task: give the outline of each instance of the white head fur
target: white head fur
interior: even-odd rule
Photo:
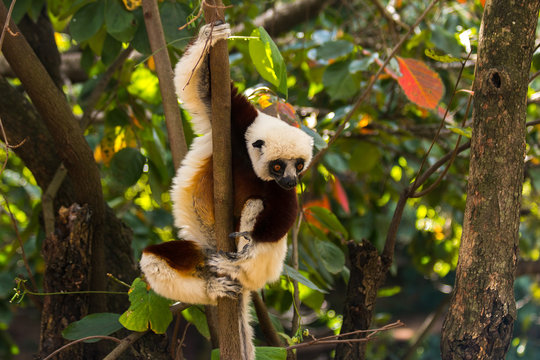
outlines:
[[[304,168],[308,166],[312,157],[313,138],[300,129],[296,128],[277,118],[258,111],[258,115],[254,121],[248,128],[245,134],[245,138],[248,151],[254,170],[257,176],[263,180],[270,181],[274,180],[269,171],[268,165],[271,161],[280,159],[285,160],[304,159]],[[253,144],[261,140],[264,142],[262,146],[257,147]]]

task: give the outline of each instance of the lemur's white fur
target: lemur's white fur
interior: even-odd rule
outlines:
[[[308,166],[311,160],[311,154],[313,143],[313,139],[300,129],[295,128],[276,118],[260,112],[253,123],[248,129],[245,136],[249,155],[254,169],[258,177],[264,180],[271,181],[273,180],[268,171],[268,162],[277,159],[292,159],[297,154],[310,154],[305,158],[304,166]],[[264,145],[260,149],[249,145],[258,140],[264,140]]]
[[[237,251],[233,253],[217,253],[213,224],[213,214],[209,214],[206,208],[198,203],[199,199],[195,195],[198,186],[202,183],[212,156],[211,111],[207,98],[201,94],[201,87],[208,86],[202,66],[206,66],[205,57],[216,42],[229,36],[230,30],[228,23],[214,26],[207,25],[202,28],[197,38],[175,67],[175,83],[177,94],[184,108],[191,114],[194,131],[201,135],[195,138],[174,179],[171,194],[175,224],[179,229],[179,237],[189,241],[181,244],[196,244],[203,263],[188,271],[174,269],[167,261],[149,250],[143,253],[140,266],[152,288],[158,293],[168,298],[188,303],[205,304],[216,304],[218,296],[240,296],[242,305],[240,323],[244,338],[244,352],[247,356],[245,360],[253,360],[255,351],[252,342],[253,331],[249,325],[249,308],[250,291],[261,289],[266,283],[276,281],[280,276],[287,250],[287,236],[277,239],[255,241],[250,236],[266,204],[263,200],[250,198],[243,204],[237,235]],[[256,176],[265,181],[275,181],[269,172],[269,161],[284,160],[288,171],[293,171],[295,180],[299,170],[294,163],[301,158],[305,167],[311,160],[313,139],[304,132],[268,115],[258,112],[245,134],[245,145]],[[293,214],[286,223],[288,227],[294,219]],[[256,148],[253,143],[259,141],[264,144]],[[288,169],[291,162],[293,170]]]

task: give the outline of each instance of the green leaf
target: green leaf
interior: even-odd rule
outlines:
[[[259,38],[257,39],[249,39],[249,51],[251,59],[255,67],[261,76],[277,88],[279,92],[284,94],[286,98],[288,94],[287,81],[286,66],[282,56],[278,48],[265,30],[261,27],[254,29],[251,36]]]
[[[472,130],[471,127],[466,127],[464,128],[456,126],[449,125],[445,126],[451,131],[458,134],[468,138],[471,138],[472,134]]]
[[[337,40],[335,41],[329,41],[322,44],[317,50],[317,58],[322,60],[326,60],[337,59],[349,55],[354,49],[354,44],[349,41],[345,40]]]
[[[152,53],[148,38],[146,27],[144,21],[142,9],[139,6],[133,13],[135,16],[135,20],[138,25],[132,40],[131,45],[139,52],[145,55],[149,55]]]
[[[127,89],[129,93],[137,97],[148,103],[157,105],[161,103],[161,95],[159,89],[159,81],[156,75],[152,71],[147,68],[143,66],[137,66],[131,75],[131,83],[129,84]],[[139,117],[140,119],[145,118],[143,117]]]
[[[130,120],[128,114],[123,110],[120,108],[116,107],[106,113],[105,120],[106,127],[124,126],[128,125]]]
[[[115,154],[111,161],[111,169],[114,179],[124,186],[128,187],[136,183],[142,175],[144,166],[146,159],[136,148],[124,148]]]
[[[26,13],[32,4],[32,0],[19,0],[15,2],[12,12],[11,17],[11,18],[17,25],[19,22]],[[10,5],[12,1],[12,0],[4,0],[4,4],[8,9]]]
[[[82,319],[68,325],[62,332],[63,337],[69,340],[77,340],[86,337],[100,335],[104,336],[109,335],[123,328],[122,324],[120,324],[119,319],[120,315],[113,313],[95,313],[86,316]],[[91,340],[86,340],[87,343],[96,342],[100,339],[93,339]]]
[[[381,298],[384,297],[390,297],[400,293],[402,289],[401,286],[394,286],[392,287],[388,287],[379,289],[377,295],[377,297]]]
[[[329,241],[315,240],[315,247],[321,259],[324,266],[330,273],[335,274],[339,273],[343,268],[345,264],[345,256],[342,250],[336,245]]]
[[[140,332],[145,331],[149,328],[157,334],[161,334],[165,332],[168,326],[173,319],[172,314],[169,308],[171,301],[158,295],[152,290],[147,290],[147,284],[139,278],[136,278],[133,283],[129,291],[129,295],[130,305],[129,309],[120,316],[119,321],[127,329]]]
[[[350,61],[341,61],[330,65],[326,69],[323,75],[322,82],[326,89],[325,89],[330,96],[332,100],[344,100],[349,99],[355,95],[359,89],[359,85],[353,76],[352,77],[349,71]]]
[[[335,233],[341,234],[344,238],[348,238],[348,233],[346,229],[332,212],[325,208],[316,206],[311,206],[313,207],[309,207],[309,210],[320,223],[326,228],[331,231]]]
[[[448,54],[445,54],[435,49],[431,49],[427,48],[429,49],[425,49],[425,55],[434,60],[445,63],[457,62],[461,62],[461,59]]]
[[[314,146],[316,150],[321,150],[327,147],[328,146],[326,142],[317,132],[310,128],[304,125],[301,125],[301,129],[309,135],[314,139]]]
[[[170,45],[178,49],[183,49],[189,42],[192,37],[188,29],[178,30],[179,27],[184,19],[187,19],[191,11],[185,4],[177,2],[172,2],[166,1],[161,4],[160,11],[160,15],[165,38],[167,45]]]
[[[95,35],[104,23],[104,11],[105,3],[101,1],[90,3],[82,7],[74,14],[70,24],[70,33],[74,40],[80,43],[90,39],[91,37]]]
[[[122,44],[114,38],[108,34],[107,34],[104,41],[103,45],[103,49],[101,53],[101,59],[104,65],[108,66],[112,64],[119,54],[122,48]]]
[[[105,21],[107,31],[112,37],[121,42],[127,42],[131,41],[138,27],[138,24],[133,13],[126,10],[121,1],[115,0],[107,0],[106,4]]]
[[[287,352],[285,348],[279,347],[255,347],[255,360],[285,360],[287,357]],[[212,350],[211,355],[211,360],[220,360],[220,352],[218,348]]]
[[[186,320],[195,325],[200,334],[204,336],[206,339],[210,340],[210,333],[205,313],[199,308],[195,306],[192,306],[182,311],[182,315]]]
[[[316,290],[323,293],[327,293],[326,291],[320,288],[311,281],[308,279],[298,271],[286,264],[284,264],[284,269],[283,267],[282,275],[288,276],[289,277],[297,281],[314,290]]]

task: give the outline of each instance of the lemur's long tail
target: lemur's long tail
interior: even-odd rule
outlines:
[[[239,324],[242,343],[242,352],[244,356],[244,360],[255,360],[255,349],[253,343],[253,329],[250,324],[251,319],[249,306],[251,298],[250,290],[244,290],[240,296],[241,296],[239,303],[239,314],[240,312]]]

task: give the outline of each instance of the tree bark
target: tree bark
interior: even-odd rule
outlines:
[[[91,214],[87,206],[81,207],[74,203],[69,209],[62,208],[57,219],[56,233],[48,236],[45,240],[42,252],[46,265],[45,269],[43,289],[48,293],[66,291],[88,291],[90,287],[89,276],[91,257],[90,245],[92,234],[92,229],[90,220]],[[43,308],[43,314],[41,321],[40,358],[45,357],[62,346],[69,341],[62,337],[61,331],[72,322],[79,320],[88,314],[89,294],[78,294],[74,295],[52,295],[44,297]],[[82,343],[68,348],[57,355],[56,359],[83,359]]]
[[[348,245],[351,268],[351,274],[347,288],[346,299],[343,314],[343,324],[341,329],[341,333],[346,333],[361,329],[368,329],[370,326],[377,297],[378,290],[384,281],[386,274],[387,268],[384,264],[376,248],[368,241],[365,240],[360,243],[351,240]],[[337,345],[335,358],[336,360],[361,359],[365,359],[365,342],[357,343],[341,343]],[[352,337],[345,337],[358,339],[365,337],[365,334],[359,334]]]
[[[233,230],[233,195],[231,145],[230,141],[231,135],[231,99],[227,41],[218,41],[212,48],[210,52],[210,82],[212,109],[212,127],[214,190],[214,205],[215,231],[218,250],[227,251],[236,251],[234,243],[228,236]],[[229,298],[219,298],[217,307],[218,321],[218,331],[220,351],[220,358],[224,360],[235,360],[246,359],[242,351],[242,343],[252,339],[241,339],[239,323],[242,299],[237,300]],[[207,23],[212,23],[218,20],[224,21],[223,4],[221,0],[208,1],[204,9],[205,18]]]
[[[519,218],[523,176],[525,139],[526,95],[540,0],[522,0],[509,2],[504,0],[487,0],[480,32],[476,75],[473,87],[474,93],[473,128],[469,180],[463,229],[455,287],[450,308],[444,323],[441,345],[442,359],[504,359],[510,343],[516,314],[513,286],[517,258]]]

